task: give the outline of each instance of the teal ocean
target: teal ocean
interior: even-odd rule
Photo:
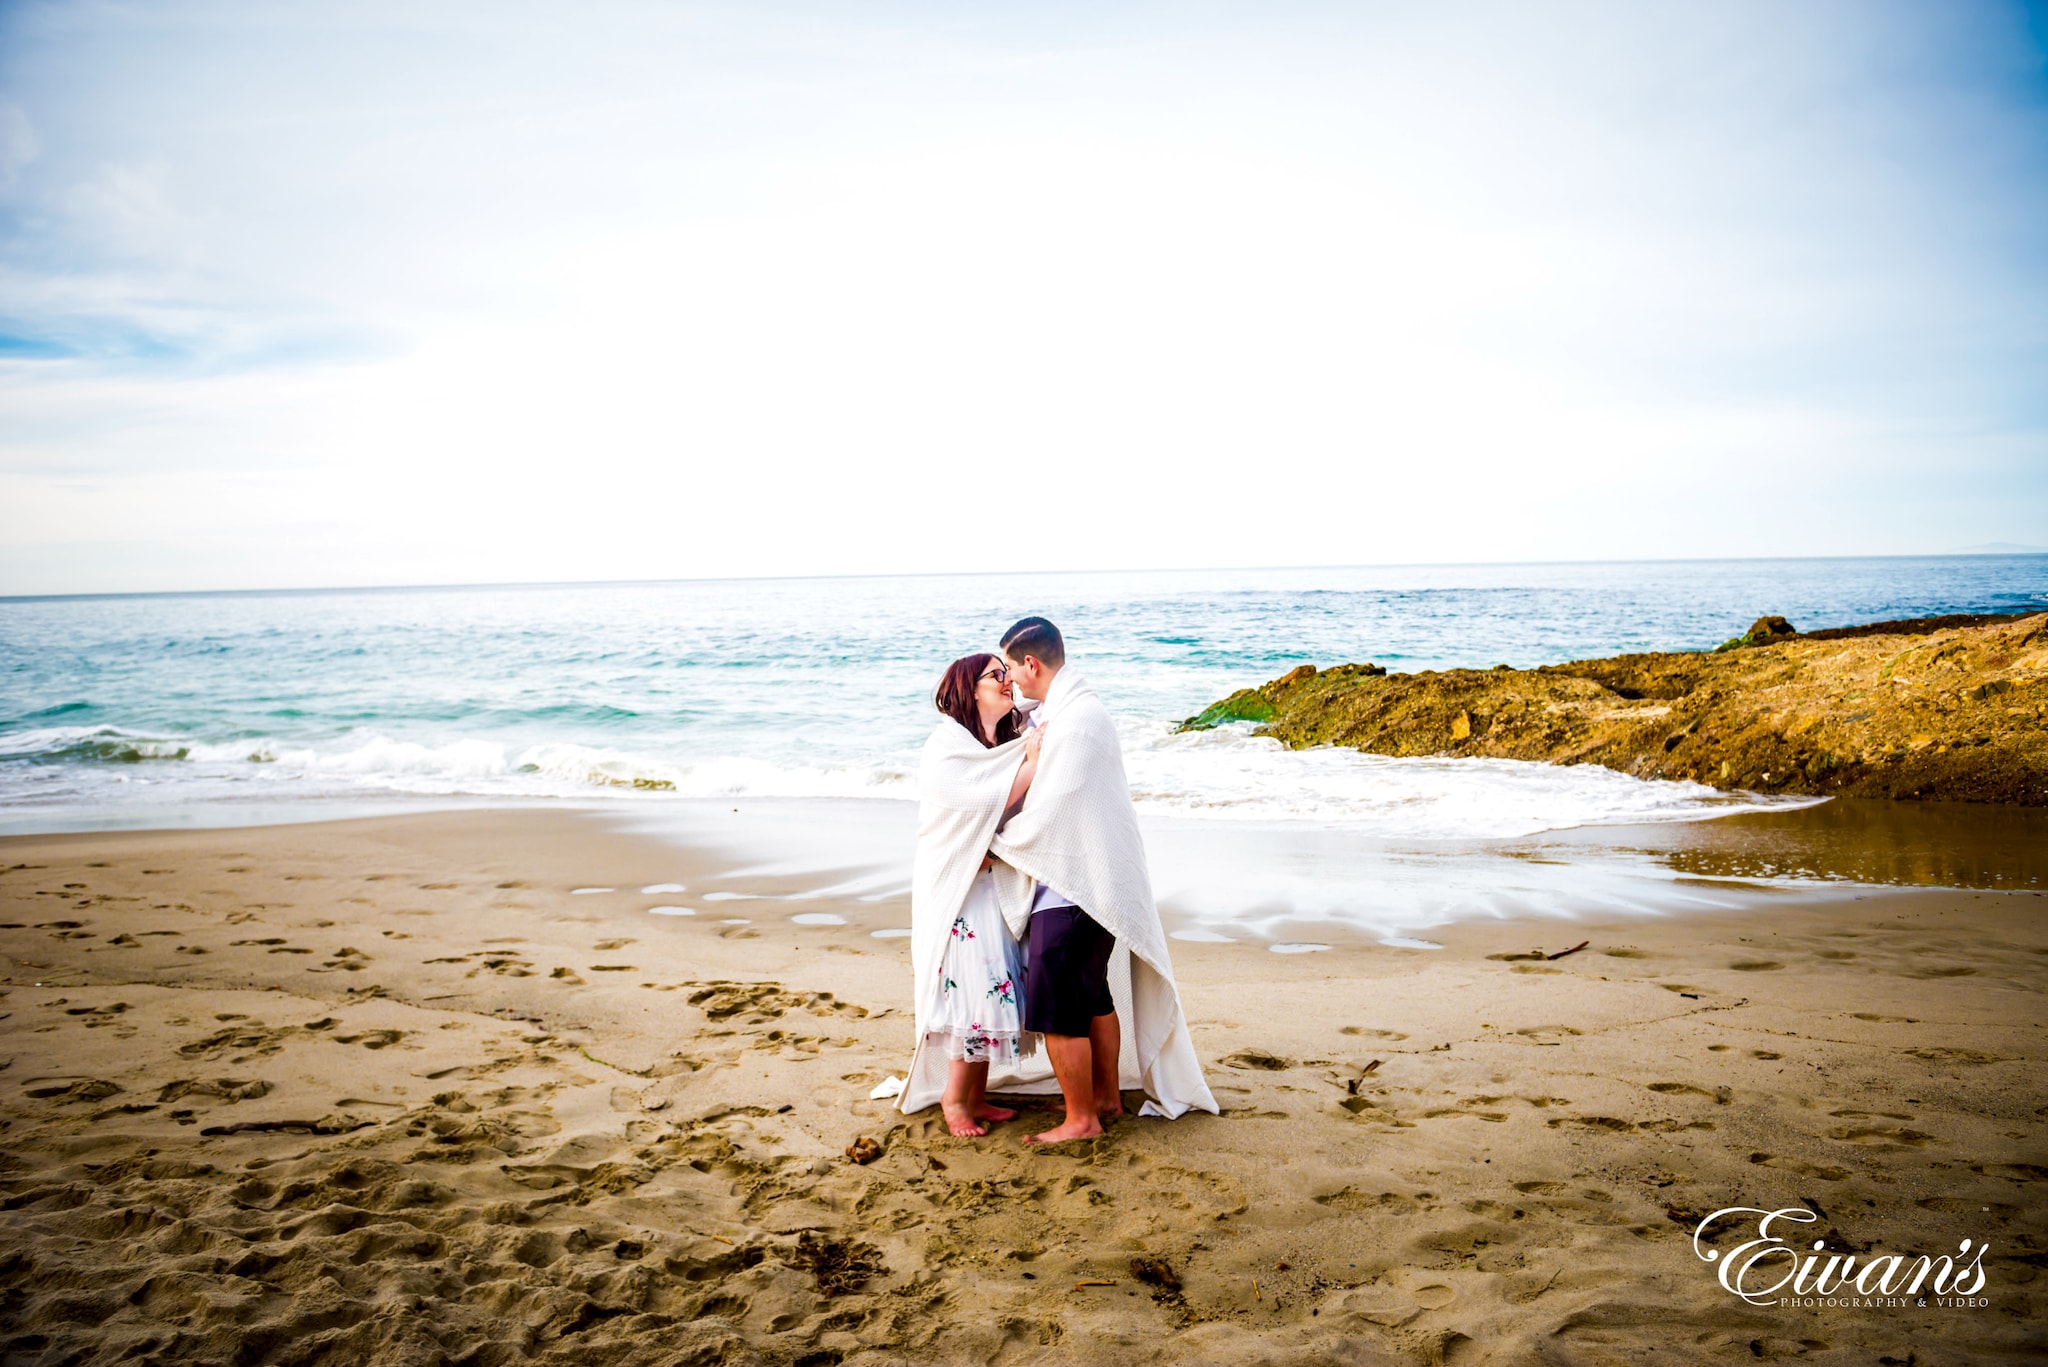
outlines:
[[[1376,661],[1394,670],[1550,662],[1622,651],[1708,648],[1771,612],[1807,629],[1908,616],[2048,607],[2048,555],[1884,559],[1613,563],[649,583],[0,600],[0,830],[274,817],[277,812],[367,800],[623,801],[650,804],[719,797],[912,798],[916,751],[933,719],[929,690],[947,660],[992,644],[1014,617],[1042,612],[1066,630],[1073,662],[1118,714],[1140,808],[1158,816],[1350,824],[1403,837],[1509,836],[1590,823],[1697,818],[1740,808],[1746,800],[1599,771],[1483,761],[1394,761],[1330,751],[1291,754],[1242,730],[1176,737],[1171,724],[1219,697],[1305,662]]]

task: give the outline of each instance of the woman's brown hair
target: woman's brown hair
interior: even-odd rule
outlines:
[[[940,711],[956,721],[987,747],[1008,742],[1022,733],[1021,715],[1013,709],[999,720],[995,728],[995,740],[992,744],[984,734],[975,695],[978,682],[990,663],[997,661],[998,657],[989,653],[977,653],[957,660],[948,666],[935,694],[935,704]]]

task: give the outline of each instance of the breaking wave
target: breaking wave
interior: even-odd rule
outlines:
[[[1595,766],[1556,766],[1507,760],[1386,758],[1331,748],[1294,752],[1242,725],[1185,735],[1158,721],[1125,721],[1123,738],[1132,793],[1142,814],[1230,821],[1309,822],[1350,826],[1408,839],[1509,838],[1580,825],[1696,820],[1812,801],[1725,793],[1693,783],[1638,779]],[[467,736],[427,742],[374,733],[350,733],[323,747],[257,736],[209,741],[100,728],[50,728],[0,735],[0,761],[81,766],[108,773],[145,765],[157,786],[216,780],[288,785],[304,795],[376,792],[490,798],[665,798],[811,797],[916,799],[916,752],[887,753],[862,764],[807,762],[806,755],[663,757],[561,741],[522,745]]]

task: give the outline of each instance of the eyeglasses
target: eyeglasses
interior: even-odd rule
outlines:
[[[1000,683],[1008,683],[1010,676],[1009,670],[1001,665],[980,675],[977,682],[989,679],[994,679]]]

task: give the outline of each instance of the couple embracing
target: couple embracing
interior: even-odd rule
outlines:
[[[975,1137],[1016,1112],[988,1103],[987,1092],[1061,1092],[1065,1121],[1031,1139],[1046,1143],[1092,1137],[1123,1111],[1123,1089],[1144,1091],[1141,1113],[1172,1118],[1191,1108],[1216,1112],[1181,1010],[1113,722],[1098,696],[1066,667],[1063,638],[1050,621],[1032,616],[1013,625],[1001,640],[1001,654],[972,654],[950,665],[934,697],[942,717],[923,749],[912,909],[918,1043],[899,1105],[908,1114],[940,1102],[952,1134]]]

